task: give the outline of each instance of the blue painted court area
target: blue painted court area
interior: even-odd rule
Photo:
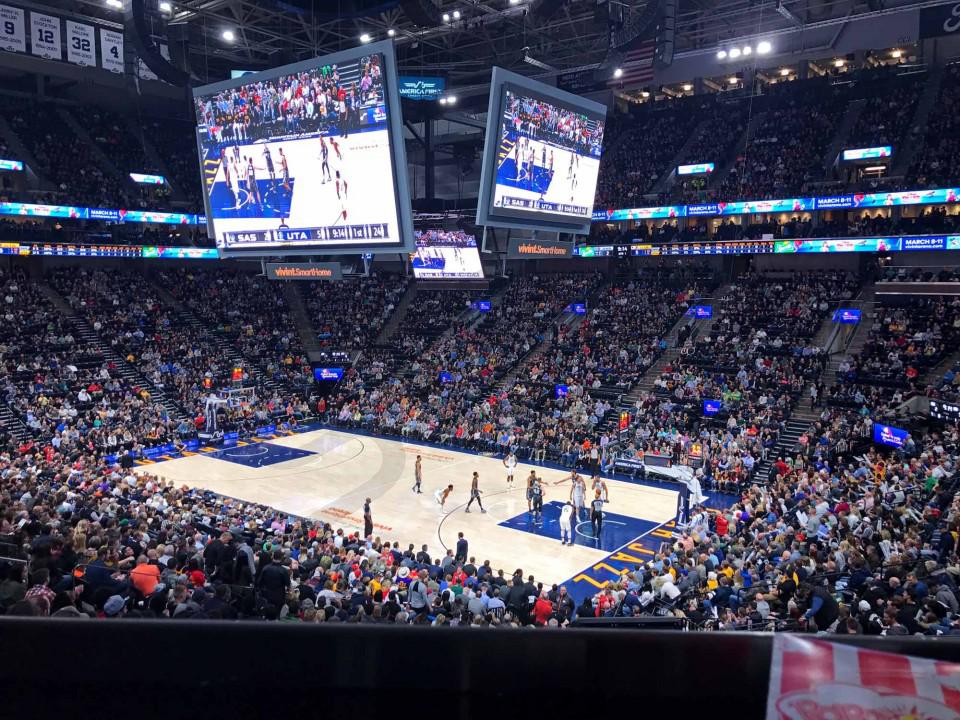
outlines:
[[[656,528],[658,523],[605,511],[600,540],[593,535],[593,528],[585,512],[580,521],[574,523],[574,543],[588,547],[613,552]],[[535,522],[532,515],[525,512],[500,523],[500,526],[555,539],[559,542],[560,537],[559,518],[563,503],[555,501],[544,504],[542,521]]]
[[[508,157],[503,161],[498,170],[497,177],[497,184],[540,193],[545,193],[549,187],[554,174],[546,168],[534,165],[532,179],[528,170],[528,164],[524,161],[518,177],[517,167],[513,157]]]
[[[232,192],[223,181],[215,182],[210,194],[210,204],[214,218],[280,218],[289,217],[295,180],[290,178],[290,189],[283,187],[281,175],[278,168],[276,183],[266,179],[257,179],[260,198],[259,203],[255,198],[251,198],[243,177],[239,191],[239,199],[235,198]]]
[[[310,451],[263,442],[225,448],[206,456],[254,468],[265,467],[318,454]]]

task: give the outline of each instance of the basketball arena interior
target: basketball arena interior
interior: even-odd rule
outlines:
[[[442,713],[444,717],[683,710],[749,718],[960,717],[960,3],[927,0],[2,0],[0,21],[0,717],[135,712],[148,716],[333,712],[339,718]]]

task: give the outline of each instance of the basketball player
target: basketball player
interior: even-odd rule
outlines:
[[[333,148],[338,160],[338,161],[342,161],[342,156],[339,145],[333,137],[330,137],[329,140],[330,143]]]
[[[520,155],[521,153],[519,140],[514,146],[513,150],[514,154],[514,159],[516,170],[516,180],[518,183],[521,177],[522,169],[522,163],[520,159]]]
[[[323,175],[322,185],[331,180],[331,176],[328,161],[329,151],[323,137],[320,137],[321,149],[321,161],[322,159],[321,167]]]
[[[604,503],[600,490],[595,490],[594,498],[591,502],[591,522],[595,537],[599,541],[602,528],[603,512],[602,508]]]
[[[480,497],[482,491],[479,490],[478,483],[479,479],[478,472],[474,472],[472,478],[470,494],[470,499],[465,509],[465,512],[470,513],[470,507],[475,500],[477,501],[482,514],[487,512],[483,507]]]
[[[562,507],[559,520],[561,535],[561,543],[564,545],[573,545],[572,522],[574,511],[573,505],[567,500]]]
[[[535,166],[535,156],[536,158],[535,148],[531,145],[528,156],[528,182],[532,191],[533,187]]]
[[[341,209],[337,217],[334,222],[335,225],[341,221],[346,222],[347,218],[347,209],[345,204],[347,197],[347,184],[346,180],[341,178],[341,174],[338,169],[335,173],[335,186],[338,200],[340,201]]]
[[[592,489],[595,493],[599,492],[604,504],[609,502],[607,485],[603,479],[599,475],[595,474],[592,479]]]
[[[247,180],[248,200],[259,207],[262,203],[262,202],[256,178],[256,172],[252,158],[248,159],[247,172]]]
[[[283,179],[282,185],[288,192],[291,190],[290,181],[288,162],[282,147],[278,149],[280,157],[281,171]]]
[[[225,158],[222,163],[224,174],[225,184],[233,200],[234,208],[239,208],[239,200],[237,192],[234,187],[230,164]]]
[[[452,491],[454,486],[450,484],[445,488],[438,488],[435,494],[435,498],[441,508],[441,512],[443,510],[446,500]]]
[[[513,452],[508,452],[507,456],[504,458],[503,463],[506,469],[506,479],[508,488],[512,488],[514,481],[514,473],[517,463],[517,459]]]
[[[569,500],[574,507],[577,519],[579,522],[583,510],[585,506],[585,484],[575,470],[571,474],[571,480],[572,486]]]
[[[535,473],[532,469],[527,479],[526,488],[526,497],[528,505],[528,513],[532,512],[533,486],[537,479]]]
[[[263,153],[266,167],[271,183],[271,187],[276,187],[276,177],[273,159],[269,147],[265,145]]]
[[[532,510],[534,518],[534,522],[542,521],[543,507],[543,488],[538,478],[534,477],[531,490],[532,498]]]
[[[417,455],[415,463],[415,483],[412,489],[416,494],[422,494],[421,488],[422,478],[422,463],[421,456]]]

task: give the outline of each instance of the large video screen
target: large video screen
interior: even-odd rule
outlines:
[[[503,93],[498,160],[492,203],[493,207],[510,213],[548,215],[587,221],[592,218],[593,203],[599,171],[604,127],[604,116],[562,106],[554,101],[542,100],[526,90],[518,90],[507,84]]]
[[[483,279],[484,274],[475,236],[460,231],[430,230],[416,233],[416,250],[411,256],[414,275],[416,279]]]
[[[405,176],[401,178],[396,167],[406,167],[401,138],[392,48],[387,43],[330,56],[196,89],[194,96],[209,232],[223,254],[253,253],[269,255],[326,251],[355,252],[413,248],[411,241],[405,244],[404,209],[409,207]]]

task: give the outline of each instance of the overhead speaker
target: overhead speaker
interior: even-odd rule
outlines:
[[[432,0],[400,0],[400,6],[411,22],[420,27],[433,27],[441,24],[441,15],[439,10]]]
[[[145,0],[125,0],[124,5],[124,32],[126,41],[132,44],[139,56],[147,67],[156,74],[158,78],[172,85],[180,87],[187,87],[190,83],[190,73],[183,69],[177,68],[162,56],[157,45],[153,42],[149,17],[146,9]]]
[[[656,52],[655,56],[657,64],[661,67],[667,67],[671,65],[674,56],[677,0],[663,0],[661,7],[661,15],[656,40]]]
[[[656,31],[657,21],[660,15],[661,0],[650,0],[643,9],[638,12],[632,13],[626,23],[619,29],[611,28],[610,46],[614,48],[620,48],[639,38],[651,39]]]

